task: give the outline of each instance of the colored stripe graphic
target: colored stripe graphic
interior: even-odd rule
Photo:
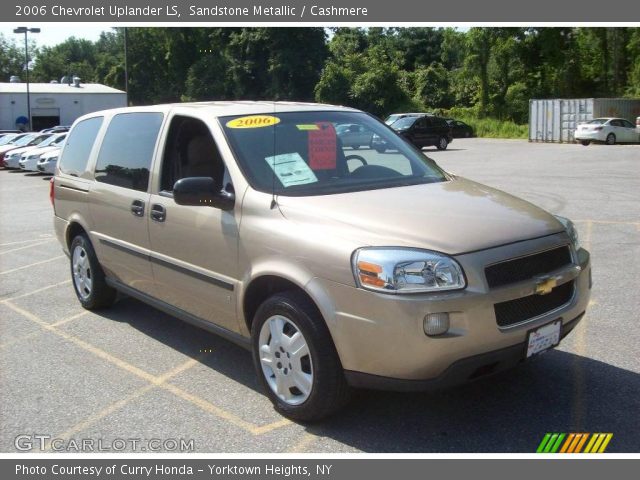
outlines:
[[[597,435],[593,435],[588,443],[584,453],[590,453],[593,446],[597,438]]]
[[[575,449],[574,453],[581,453],[583,447],[589,436],[589,434],[585,433],[586,434],[582,434],[582,437],[579,442]]]
[[[560,447],[561,444],[566,435],[565,433],[560,433],[562,434],[559,434],[557,439],[555,443],[551,449],[549,453],[556,453]]]
[[[553,433],[550,438],[545,447],[544,452],[545,453],[552,453],[551,450],[556,441],[558,437],[558,435],[557,433]]]
[[[535,453],[604,453],[613,436],[613,433],[572,433],[568,434],[564,433],[546,433],[538,447]]]
[[[551,434],[550,433],[546,433],[536,451],[536,453],[544,453],[544,449],[551,436]]]
[[[575,433],[570,433],[560,451],[560,453],[566,453],[570,445],[575,437]]]
[[[605,439],[602,444],[598,452],[599,453],[604,453],[605,450],[611,440],[613,436],[613,434],[611,433],[607,433]]]

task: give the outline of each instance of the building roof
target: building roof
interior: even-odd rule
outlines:
[[[73,85],[54,83],[31,83],[30,81],[29,86],[30,93],[57,94],[85,94],[89,93],[110,94],[124,94],[125,92],[105,85],[94,83],[81,83],[78,88]],[[26,93],[26,83],[0,83],[0,93]]]

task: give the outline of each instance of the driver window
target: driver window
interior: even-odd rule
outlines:
[[[190,177],[209,177],[213,178],[218,189],[224,188],[231,193],[233,189],[228,173],[216,144],[207,126],[200,120],[183,116],[175,116],[172,120],[168,134],[164,156],[161,177],[161,191],[172,192],[174,183],[180,179]]]

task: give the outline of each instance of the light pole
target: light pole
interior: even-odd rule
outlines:
[[[26,77],[27,109],[28,129],[30,132],[32,128],[31,121],[30,97],[29,82],[29,69],[28,46],[28,33],[38,33],[42,30],[40,28],[36,28],[18,27],[12,31],[16,34],[20,34],[24,33],[25,45],[25,65]]]

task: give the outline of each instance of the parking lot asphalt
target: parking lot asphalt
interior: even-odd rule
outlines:
[[[192,327],[132,299],[123,298],[111,309],[94,313],[82,310],[73,293],[67,259],[53,235],[48,176],[0,170],[0,452],[15,452],[16,436],[38,434],[66,440],[99,439],[103,449],[123,446],[113,439],[127,439],[126,451],[132,451],[130,439],[191,439],[196,452],[534,452],[546,432],[613,432],[607,452],[640,452],[640,432],[637,426],[640,397],[640,146],[556,145],[503,140],[469,139],[454,141],[447,151],[423,150],[450,172],[505,190],[575,221],[583,244],[592,254],[594,284],[591,304],[585,319],[558,348],[502,375],[441,392],[419,393],[358,392],[349,407],[331,419],[315,425],[296,424],[280,417],[259,390],[249,353],[215,336]]]

